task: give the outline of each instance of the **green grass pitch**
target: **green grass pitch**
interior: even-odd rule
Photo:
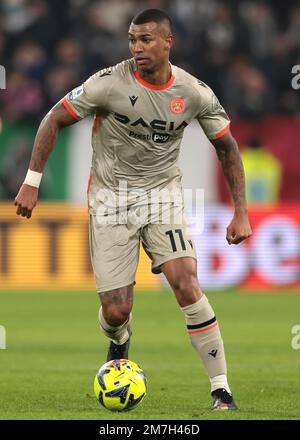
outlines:
[[[0,324],[5,326],[7,333],[7,350],[0,350],[0,419],[67,419],[130,420],[134,419],[151,420],[284,419],[300,419],[300,350],[292,350],[291,343],[293,326],[300,323],[300,295],[243,294],[235,292],[220,292],[208,295],[220,323],[226,351],[229,370],[229,379],[239,410],[235,412],[213,413],[210,408],[211,402],[208,379],[198,358],[188,339],[183,315],[170,292],[156,293],[136,293],[133,314],[133,333],[130,358],[140,364],[146,373],[149,385],[147,397],[138,408],[126,413],[111,413],[100,406],[93,394],[93,382],[96,372],[106,359],[107,341],[98,328],[97,319],[99,300],[95,293],[0,293]]]

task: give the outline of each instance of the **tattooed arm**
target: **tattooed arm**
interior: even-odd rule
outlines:
[[[38,129],[35,140],[29,167],[31,171],[42,172],[49,156],[53,149],[59,132],[61,128],[74,124],[77,120],[67,112],[61,100],[49,111],[42,121]],[[31,213],[37,202],[38,194],[38,188],[23,183],[15,199],[15,206],[17,206],[16,214],[29,218],[31,217]]]
[[[59,132],[61,128],[74,124],[77,120],[67,111],[61,101],[60,101],[49,111],[42,121],[37,132],[30,162],[29,167],[32,171],[42,172],[48,158],[53,149]]]
[[[222,167],[223,172],[227,182],[232,198],[234,206],[234,216],[227,230],[226,238],[229,244],[237,244],[241,242],[252,235],[251,227],[249,223],[245,192],[245,177],[244,170],[237,143],[230,132],[216,140],[211,141],[215,148]]]

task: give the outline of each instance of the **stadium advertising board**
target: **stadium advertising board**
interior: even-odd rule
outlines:
[[[300,292],[299,247],[300,206],[296,205],[251,207],[250,212],[250,219],[253,229],[253,235],[251,239],[237,246],[229,246],[225,239],[225,231],[232,214],[231,209],[223,205],[205,207],[205,227],[200,235],[194,229],[198,260],[199,279],[203,290],[218,290],[237,287],[252,291],[259,290],[277,291],[281,288]],[[40,203],[34,212],[33,217],[29,220],[15,216],[13,204],[2,203],[0,209],[0,291],[15,290],[78,290],[87,291],[96,289],[90,261],[88,235],[88,216],[86,208],[65,204]],[[141,248],[139,267],[136,280],[138,290],[159,290],[166,285],[163,277],[151,274],[150,260]]]

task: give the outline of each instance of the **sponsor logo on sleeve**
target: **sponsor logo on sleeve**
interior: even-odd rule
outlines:
[[[83,85],[80,86],[71,91],[68,96],[68,99],[71,101],[75,99],[80,96],[83,92],[84,91],[83,89]]]
[[[222,110],[223,108],[220,103],[218,99],[215,95],[212,95],[212,110],[215,112]]]
[[[109,68],[105,68],[98,72],[98,76],[100,77],[104,77],[107,76],[112,75],[112,67],[107,67]]]

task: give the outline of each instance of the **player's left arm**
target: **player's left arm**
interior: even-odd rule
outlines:
[[[238,244],[252,235],[251,227],[249,222],[245,191],[245,176],[244,169],[237,143],[229,130],[226,134],[219,138],[211,141],[216,150],[218,158],[221,164],[223,172],[229,188],[234,206],[234,215],[227,229],[226,239],[229,244]]]

